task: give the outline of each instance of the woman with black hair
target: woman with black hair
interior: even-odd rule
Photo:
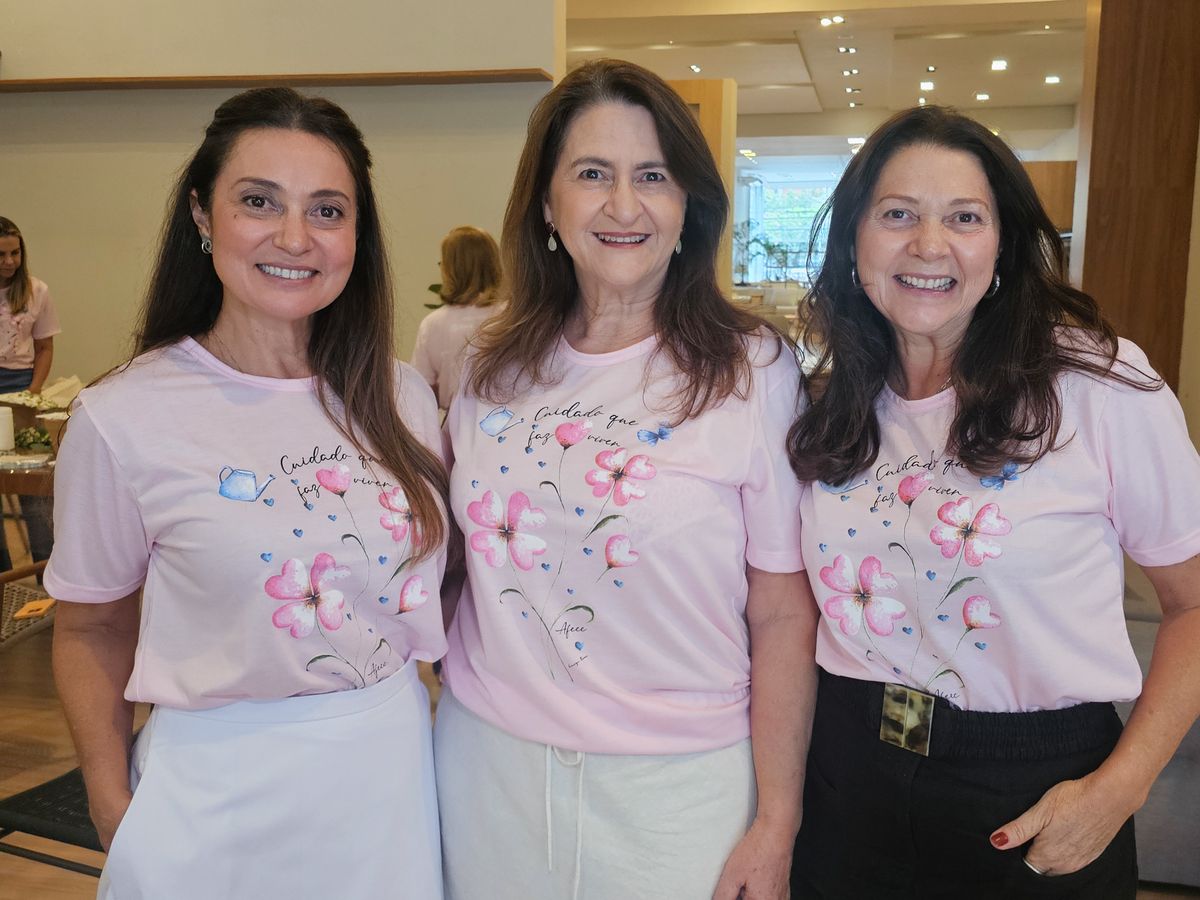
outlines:
[[[1002,141],[970,118],[925,106],[898,114],[877,129],[852,161],[821,218],[829,227],[826,255],[807,307],[809,340],[818,354],[811,403],[788,435],[793,468],[808,483],[801,506],[804,559],[821,612],[817,644],[820,684],[807,771],[804,818],[794,859],[793,893],[806,897],[1134,898],[1137,878],[1132,816],[1200,710],[1195,649],[1200,642],[1200,465],[1176,400],[1132,343],[1118,339],[1093,300],[1063,281],[1063,247],[1019,161]],[[1124,626],[1122,549],[1144,568],[1163,602],[1164,618],[1145,686]],[[1141,695],[1124,732],[1111,702]]]
[[[285,88],[242,92],[222,104],[177,184],[131,361],[79,394],[55,473],[57,541],[45,585],[60,602],[53,647],[56,681],[78,750],[94,821],[109,855],[100,887],[101,898],[412,897],[442,896],[428,698],[415,673],[416,661],[438,659],[446,646],[436,593],[444,563],[443,469],[435,401],[419,375],[393,360],[390,280],[366,148],[359,130],[339,106]],[[133,702],[155,704],[149,720],[131,749]]]

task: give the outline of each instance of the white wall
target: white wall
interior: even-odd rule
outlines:
[[[1200,154],[1198,154],[1193,200],[1187,286],[1186,290],[1179,386],[1179,397],[1188,421],[1193,442],[1200,448]]]

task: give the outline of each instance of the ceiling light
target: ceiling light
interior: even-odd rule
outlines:
[[[1061,82],[1060,76],[1054,75],[1047,75],[1045,78],[1045,83],[1049,85],[1058,84]]]
[[[836,15],[831,18],[835,24],[843,24],[845,21],[844,16]]]
[[[853,146],[858,145],[860,146],[865,143],[866,137],[847,137],[847,143]]]
[[[738,151],[742,156],[748,159],[752,159],[757,156],[756,152],[750,149],[743,149]]]
[[[1002,59],[993,59],[991,62],[991,71],[1006,71],[1008,65],[1006,60]]]
[[[861,148],[861,146],[853,146],[849,148],[849,152],[853,155],[857,154]]]
[[[990,94],[981,92],[980,93],[976,93],[975,98],[978,101],[988,101],[990,98]]]
[[[926,97],[922,96],[918,98],[918,103],[921,107],[922,106],[926,105]]]
[[[848,53],[852,54],[856,54],[858,50],[854,47],[850,47],[849,49],[848,47]]]
[[[851,108],[855,108],[859,105],[855,102],[852,101],[847,105]]]
[[[828,17],[824,17],[819,20],[822,27],[830,27],[833,23],[833,19]]]
[[[692,64],[688,67],[695,73],[701,73],[701,67],[695,64]]]
[[[852,75],[852,74],[851,70],[847,69],[842,71],[843,76],[848,77]]]
[[[928,73],[932,73],[937,71],[937,67],[932,65],[930,65],[925,68]]]
[[[852,87],[846,87],[845,92],[851,94],[856,94],[861,93],[861,89]]]
[[[922,91],[931,91],[935,89],[935,85],[933,81],[921,81],[919,86]]]
[[[1045,25],[1043,29],[1048,31],[1051,30],[1051,26],[1049,25]]]

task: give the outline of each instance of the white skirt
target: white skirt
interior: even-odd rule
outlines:
[[[100,900],[323,900],[330,898],[402,898],[438,900],[442,897],[439,832],[435,794],[428,697],[412,662],[372,688],[264,702],[240,702],[200,712],[156,707],[135,745],[133,767],[134,798],[114,838],[97,893]]]
[[[456,900],[710,900],[727,857],[750,826],[757,808],[754,770],[749,739],[711,752],[667,756],[592,754],[564,750],[516,738],[476,717],[443,689],[435,727],[435,753],[443,838],[446,899]]]

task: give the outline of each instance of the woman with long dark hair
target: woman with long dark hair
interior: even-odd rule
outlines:
[[[390,280],[366,148],[359,130],[340,107],[284,88],[242,92],[221,105],[177,183],[131,360],[79,395],[56,472],[57,544],[46,575],[47,588],[60,600],[53,651],[56,679],[80,757],[94,821],[109,852],[100,897],[236,898],[345,896],[440,897],[441,881],[428,700],[415,674],[416,659],[436,660],[446,647],[436,592],[444,563],[443,470],[435,402],[419,375],[393,361]],[[148,722],[131,749],[130,727],[134,701],[155,704]]]
[[[607,59],[578,67],[535,108],[506,214],[502,245],[513,292],[507,306],[475,339],[478,349],[446,421],[453,448],[452,508],[468,539],[466,583],[451,631],[435,745],[446,848],[447,895],[456,898],[645,898],[786,896],[814,677],[811,642],[815,611],[800,569],[796,512],[800,491],[781,450],[797,401],[799,367],[790,348],[724,299],[715,282],[715,257],[727,212],[726,190],[693,114],[668,84],[639,66]]]
[[[818,224],[829,229],[825,258],[809,299],[807,335],[817,355],[812,401],[788,435],[792,464],[807,485],[801,507],[804,558],[821,611],[817,645],[820,682],[792,890],[803,897],[1135,897],[1137,875],[1132,816],[1200,709],[1194,654],[1200,637],[1200,465],[1177,402],[1136,346],[1115,336],[1093,299],[1065,283],[1063,247],[1018,159],[982,124],[943,108],[924,107],[901,112],[878,128],[851,162]],[[1163,602],[1164,618],[1145,686],[1124,625],[1122,549],[1144,568]],[[1111,702],[1136,698],[1141,696],[1124,731]]]

